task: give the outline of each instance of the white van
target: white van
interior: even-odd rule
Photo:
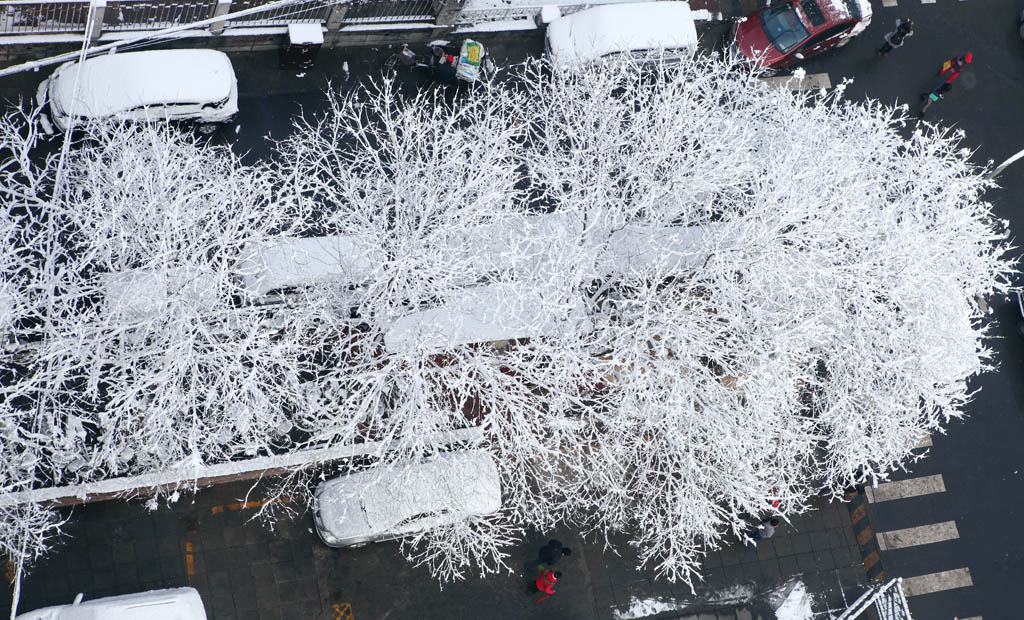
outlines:
[[[194,588],[185,587],[181,588],[157,590],[103,598],[83,602],[83,594],[79,594],[72,604],[48,607],[18,615],[14,620],[207,620],[207,616],[199,594]]]
[[[72,114],[79,121],[111,119],[137,121],[161,120],[194,122],[202,133],[212,133],[218,125],[230,122],[238,110],[236,77],[228,56],[219,50],[156,50],[102,55],[86,59],[81,65],[76,61],[63,64],[37,88],[36,103],[44,111],[39,120],[45,133],[62,132],[69,126]]]
[[[553,65],[558,68],[582,65],[624,54],[643,56],[656,52],[663,60],[678,60],[691,58],[697,49],[696,26],[687,2],[663,1],[603,5],[578,12],[555,20],[546,27],[546,51]]]
[[[398,538],[462,520],[468,517],[492,514],[501,509],[502,502],[499,473],[493,457],[485,450],[466,450],[441,454],[416,462],[397,463],[382,471],[364,471],[338,477],[320,484],[314,494],[313,516],[317,532],[326,545],[333,547],[346,547]]]

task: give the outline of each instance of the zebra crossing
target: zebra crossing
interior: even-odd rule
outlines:
[[[955,521],[950,520],[885,531],[876,531],[875,536],[879,550],[886,552],[909,550],[925,545],[935,545],[957,540],[961,537]],[[946,486],[941,474],[935,474],[876,484],[864,489],[867,503],[875,505],[946,492]],[[971,588],[974,584],[969,567],[958,567],[924,574],[903,576],[903,591],[912,604],[913,598],[959,588]],[[917,447],[922,448],[931,446],[930,437],[923,439]],[[961,617],[960,620],[983,620],[981,616]]]

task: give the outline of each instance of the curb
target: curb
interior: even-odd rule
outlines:
[[[882,564],[881,552],[876,536],[870,522],[867,507],[867,500],[862,487],[858,487],[857,491],[850,492],[845,496],[858,546],[860,550],[864,569],[868,579],[869,583],[883,583],[886,579],[886,574]]]

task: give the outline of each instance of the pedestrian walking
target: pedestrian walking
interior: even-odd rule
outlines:
[[[537,563],[540,570],[554,565],[564,556],[569,556],[572,552],[571,548],[564,546],[559,540],[553,539],[539,550]]]
[[[919,113],[919,118],[924,118],[926,111],[937,101],[943,98],[945,94],[949,92],[952,88],[952,82],[941,82],[934,87],[931,92],[922,94],[921,96],[925,101],[923,106]]]
[[[913,36],[913,20],[909,18],[905,19],[896,19],[896,29],[892,32],[885,34],[885,42],[881,48],[875,53],[879,56],[884,56],[894,49],[900,47],[904,44],[906,37]]]
[[[939,76],[946,76],[945,82],[951,83],[957,79],[964,67],[972,62],[973,54],[969,52],[964,55],[952,58],[944,62],[939,72]]]
[[[779,519],[773,517],[762,521],[758,526],[751,534],[752,539],[755,543],[772,537],[775,533],[775,529],[780,523]]]
[[[537,591],[546,594],[534,602],[538,603],[553,595],[555,592],[554,586],[563,574],[559,571],[541,570],[540,574],[535,581],[535,586]]]

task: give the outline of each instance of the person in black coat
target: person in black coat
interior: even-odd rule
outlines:
[[[894,49],[902,46],[904,42],[905,38],[913,35],[913,19],[898,19],[896,23],[897,25],[896,30],[885,35],[885,42],[881,48],[877,51],[877,56],[884,56]]]
[[[542,570],[555,564],[563,557],[571,554],[571,548],[563,546],[560,541],[552,539],[546,545],[542,547],[538,553],[538,569]]]

